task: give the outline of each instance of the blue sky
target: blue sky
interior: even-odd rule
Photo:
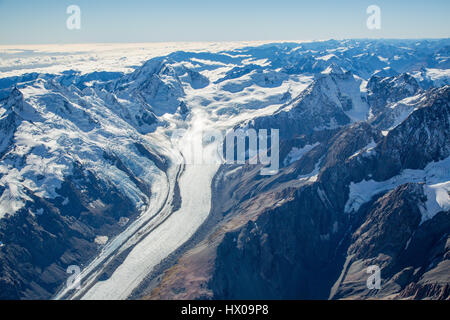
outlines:
[[[126,0],[122,1],[108,0],[0,0],[0,44],[36,44],[59,43],[182,41],[224,41],[247,40],[307,40],[337,38],[435,38],[450,37],[450,23],[448,17],[450,10],[450,0],[407,1],[401,0],[380,1],[350,0],[331,0],[313,1],[291,0],[229,0],[225,1],[207,0]],[[81,7],[81,30],[67,30],[66,25],[67,18],[66,9],[71,3]],[[366,8],[373,3],[381,8],[381,30],[369,30],[366,26],[367,15]]]

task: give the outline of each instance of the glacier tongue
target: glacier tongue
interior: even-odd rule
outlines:
[[[208,216],[211,204],[211,185],[212,179],[218,168],[219,164],[208,164],[202,165],[186,164],[179,182],[179,186],[182,203],[180,209],[172,213],[165,221],[134,247],[123,262],[107,280],[98,282],[83,295],[82,299],[126,299],[145,277],[155,266],[189,239]],[[181,139],[187,139],[192,134],[200,133],[198,125],[202,125],[203,115],[198,114],[193,118],[191,127]],[[207,147],[205,154],[212,160],[217,154],[217,145],[213,143]],[[189,148],[185,148],[182,152],[183,156],[188,157]]]

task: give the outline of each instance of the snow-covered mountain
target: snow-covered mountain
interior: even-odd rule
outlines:
[[[130,69],[96,68],[10,74],[0,78],[0,276],[0,298],[125,298],[129,297],[186,298],[449,298],[450,179],[449,174],[450,133],[449,39],[437,40],[353,40],[266,44],[221,50],[179,51],[151,59]],[[205,163],[195,166],[185,160],[198,155],[190,143],[207,131],[235,128],[280,129],[280,170],[272,176],[260,176],[260,165],[218,165],[216,157],[223,141],[203,142]],[[385,286],[377,292],[366,289],[365,267],[379,264]],[[65,288],[68,265],[82,268],[80,291]]]

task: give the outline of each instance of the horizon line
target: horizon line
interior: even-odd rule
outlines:
[[[405,37],[372,37],[336,38],[314,39],[307,39],[299,40],[301,39],[267,40],[190,40],[148,41],[143,41],[129,42],[125,41],[109,42],[79,42],[67,43],[63,42],[43,43],[24,43],[6,44],[0,43],[0,47],[19,46],[49,46],[54,45],[58,46],[73,45],[102,45],[125,44],[152,44],[175,43],[238,43],[253,42],[276,43],[287,43],[318,42],[335,41],[358,40],[370,40],[374,41],[379,40],[392,40],[403,41],[426,40],[445,40],[450,39],[450,36],[446,37]]]

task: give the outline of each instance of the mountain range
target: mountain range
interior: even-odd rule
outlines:
[[[75,70],[53,73],[28,73],[0,78],[0,299],[420,299],[450,299],[450,40],[356,40],[274,43],[218,51],[178,51],[149,60],[128,73],[108,70],[85,73]],[[260,175],[262,164],[217,162],[217,154],[223,149],[224,141],[202,141],[204,164],[186,163],[187,158],[198,155],[191,142],[210,130],[279,130],[279,156],[279,168],[273,175]],[[382,281],[380,289],[367,288],[368,267],[379,266]],[[67,288],[68,266],[80,266],[80,289]]]

